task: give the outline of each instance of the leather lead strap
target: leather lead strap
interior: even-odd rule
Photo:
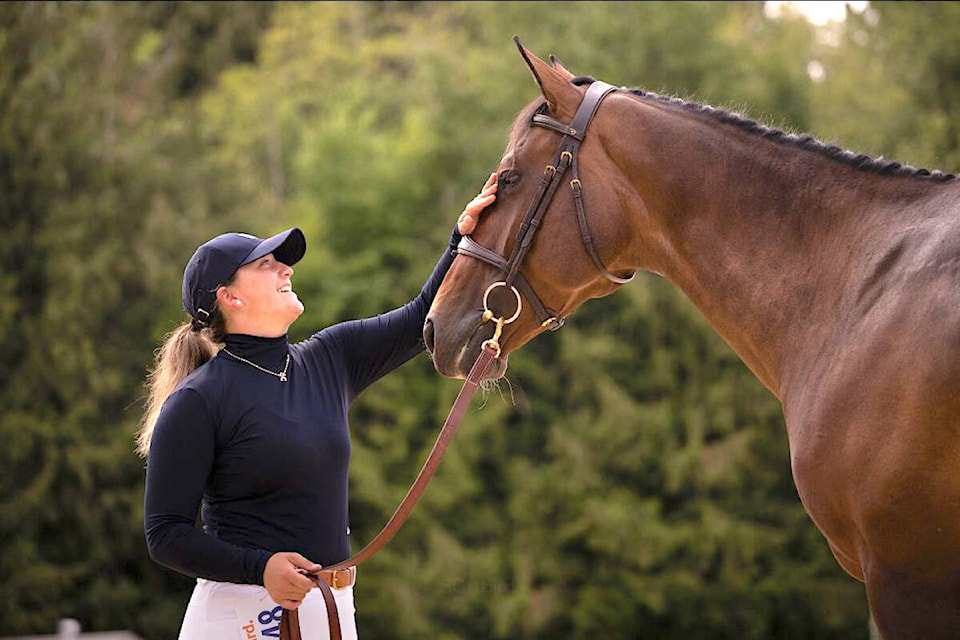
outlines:
[[[279,637],[288,640],[302,640],[300,629],[298,613],[296,610],[288,610],[284,609],[282,613],[279,628]]]
[[[428,485],[457,429],[481,380],[498,353],[495,347],[488,345],[483,348],[466,379],[451,409],[432,450],[414,482],[388,522],[373,540],[359,552],[346,560],[324,568],[325,572],[358,565],[371,557],[389,542],[400,529]],[[333,594],[329,585],[315,574],[306,574],[320,589],[325,601],[328,617],[331,640],[341,640],[340,624]],[[280,626],[280,640],[302,640],[297,610],[283,609]]]
[[[315,577],[314,580],[320,589],[324,599],[326,607],[329,625],[330,640],[341,640],[341,629],[336,602],[331,587],[324,581]]]
[[[341,628],[335,599],[331,587],[324,581],[315,576],[308,575],[317,585],[323,596],[325,603],[329,624],[329,640],[342,640]],[[298,610],[284,610],[281,617],[280,628],[280,638],[287,640],[303,640],[299,623]]]

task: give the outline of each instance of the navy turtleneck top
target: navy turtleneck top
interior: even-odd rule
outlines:
[[[348,408],[361,391],[423,350],[422,330],[427,312],[451,262],[460,236],[455,229],[450,244],[417,298],[402,307],[376,317],[336,324],[292,345],[286,337],[266,338],[235,334],[227,337],[225,350],[190,374],[166,400],[156,423],[147,464],[145,496],[145,536],[153,560],[188,575],[218,581],[262,585],[265,563],[275,551],[295,551],[325,567],[345,559],[352,553],[348,539],[348,471],[351,447],[348,423]],[[285,381],[233,357],[231,353],[278,374],[290,358]],[[203,530],[195,526],[199,510]]]

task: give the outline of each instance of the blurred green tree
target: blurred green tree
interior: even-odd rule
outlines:
[[[516,33],[539,55],[557,54],[571,71],[742,112],[769,124],[842,140],[844,145],[950,171],[960,164],[960,140],[950,116],[958,99],[957,57],[948,45],[960,18],[953,4],[879,3],[833,27],[816,30],[798,17],[768,18],[761,3],[554,2],[546,12],[542,3],[5,3],[0,6],[0,265],[0,512],[0,611],[9,633],[49,632],[59,617],[77,617],[90,629],[131,628],[150,640],[175,637],[192,581],[149,562],[142,538],[142,464],[131,451],[145,371],[162,336],[181,320],[179,288],[183,265],[198,243],[227,229],[266,234],[294,225],[304,228],[310,247],[293,280],[308,310],[293,328],[295,340],[331,323],[384,311],[413,297],[443,248],[457,214],[499,162],[511,121],[537,90],[509,38]],[[647,275],[616,295],[583,307],[562,332],[537,339],[512,358],[510,375],[476,403],[416,514],[390,546],[362,569],[357,595],[360,631],[365,638],[837,638],[866,637],[864,589],[839,569],[796,497],[780,408],[689,303],[665,281]],[[353,409],[352,522],[356,547],[370,539],[405,493],[458,389],[421,356],[366,392]],[[810,79],[811,62],[823,66],[822,82]]]
[[[159,332],[171,328],[179,279],[169,257],[173,252],[182,266],[185,229],[214,227],[219,195],[192,158],[203,154],[191,131],[190,102],[213,83],[220,69],[239,60],[251,62],[271,8],[253,3],[227,13],[207,4],[27,3],[0,5],[0,186],[0,219],[8,235],[0,247],[2,270],[0,401],[0,540],[0,614],[9,633],[51,631],[60,617],[77,617],[89,628],[158,628],[179,615],[183,602],[155,595],[170,592],[171,578],[147,559],[142,534],[142,464],[132,455],[131,442],[144,373]],[[158,637],[172,636],[168,627]]]

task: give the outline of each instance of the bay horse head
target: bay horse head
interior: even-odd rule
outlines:
[[[605,296],[633,278],[635,260],[627,255],[635,246],[624,206],[630,187],[604,144],[617,136],[615,119],[595,119],[602,102],[606,110],[617,88],[589,78],[576,78],[555,59],[548,65],[514,39],[542,94],[526,106],[517,117],[497,171],[497,202],[483,215],[475,232],[460,242],[457,259],[447,273],[426,322],[424,336],[438,372],[451,377],[465,377],[485,342],[494,337],[500,353],[487,375],[498,378],[506,372],[508,355],[542,332],[561,328],[565,318],[589,299]]]

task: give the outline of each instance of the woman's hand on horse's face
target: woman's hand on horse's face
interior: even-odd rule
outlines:
[[[314,572],[320,570],[322,566],[311,562],[298,553],[292,552],[279,552],[274,554],[268,559],[263,576],[263,583],[271,598],[278,604],[289,610],[293,610],[299,607],[306,595],[316,584],[310,579],[303,575],[304,571]]]
[[[460,216],[457,224],[460,235],[468,235],[472,233],[476,227],[481,213],[484,209],[495,201],[497,188],[497,174],[493,173],[487,180],[479,194],[469,202]]]

